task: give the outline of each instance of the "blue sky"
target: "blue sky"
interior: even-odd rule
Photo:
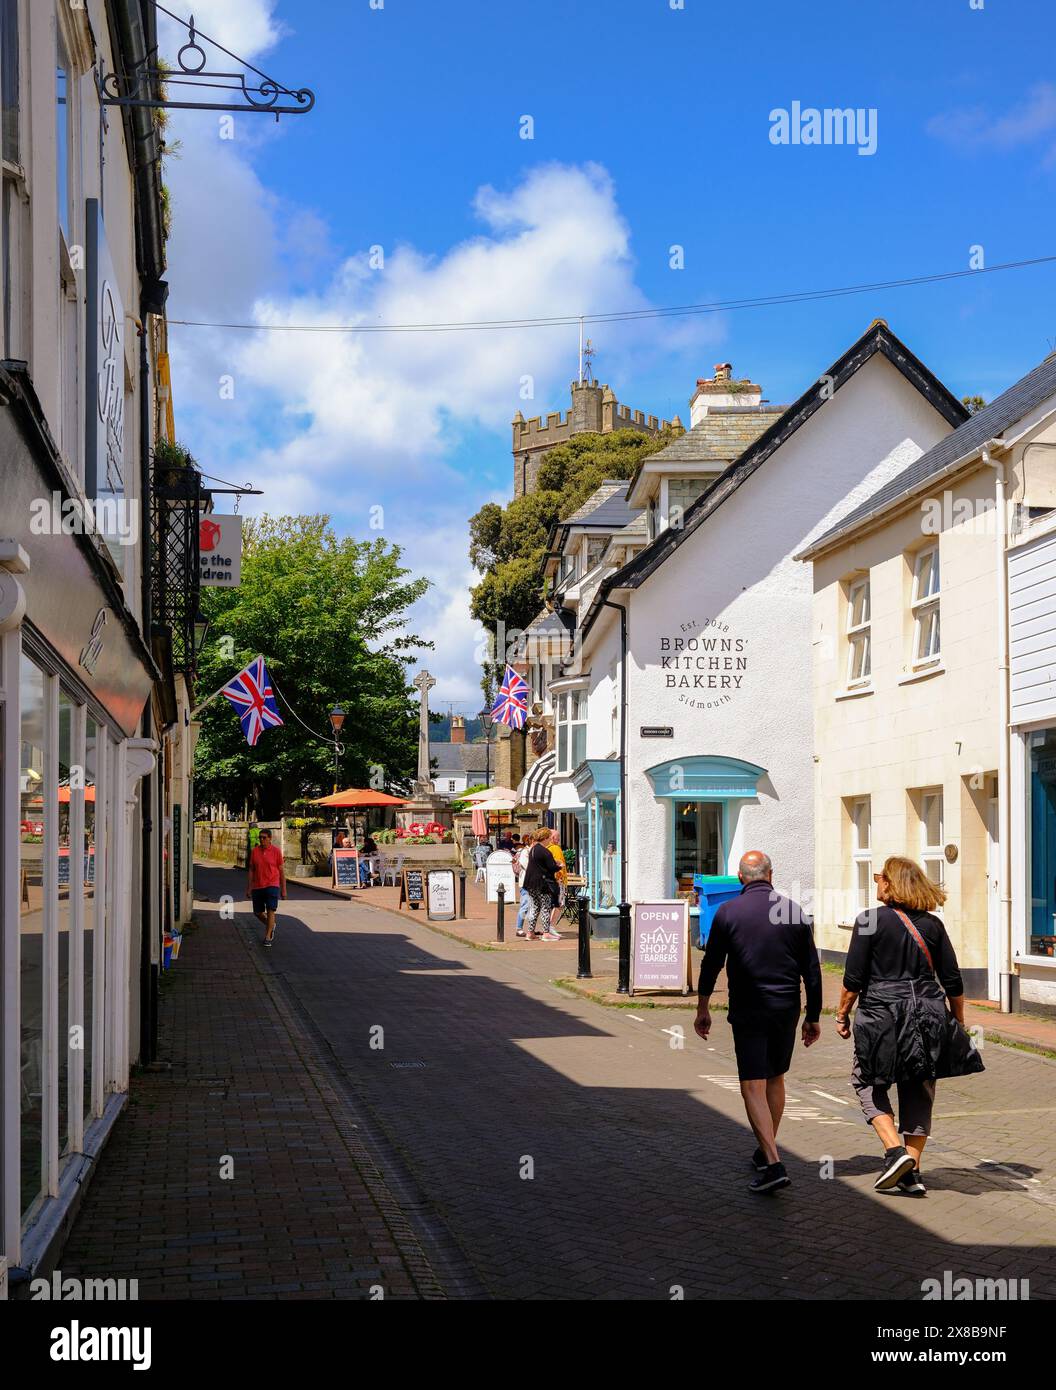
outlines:
[[[234,140],[219,141],[216,117],[192,112],[174,121],[184,151],[170,166],[176,224],[171,253],[170,316],[274,323],[429,322],[662,306],[807,290],[967,268],[973,246],[989,265],[1056,252],[1056,82],[1050,71],[1056,15],[1050,0],[878,0],[722,5],[706,0],[537,0],[499,5],[487,0],[319,0],[196,0],[198,24],[285,82],[315,89],[316,110],[281,122],[237,116]],[[360,339],[172,327],[178,431],[211,471],[264,487],[266,510],[330,510],[340,531],[367,537],[370,506],[384,507],[384,535],[407,546],[407,561],[435,581],[416,626],[439,645],[427,662],[440,678],[433,702],[475,707],[478,640],[468,616],[465,518],[510,487],[509,418],[565,408],[576,361],[575,328]],[[684,419],[695,379],[728,359],[776,401],[792,400],[878,315],[957,393],[996,394],[1056,346],[1056,264],[934,286],[877,292],[813,304],[591,328],[598,374],[632,407]],[[869,157],[848,146],[776,146],[769,141],[771,110],[802,106],[876,109],[877,152]],[[234,378],[235,401],[219,398],[217,379]],[[670,269],[669,247],[684,246],[685,269]],[[534,401],[518,397],[522,375],[534,377]],[[521,116],[534,118],[534,140],[518,138]],[[384,269],[368,267],[370,247],[383,247]]]

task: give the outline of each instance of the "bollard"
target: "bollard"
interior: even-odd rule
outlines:
[[[580,891],[578,898],[578,964],[577,979],[592,979],[591,964],[589,908],[589,897],[586,891]]]
[[[629,903],[625,901],[619,904],[619,952],[617,993],[629,995],[630,989],[631,922],[630,917],[631,908]]]
[[[464,920],[466,916],[466,910],[465,906],[466,898],[466,873],[463,868],[460,872],[459,893],[459,917]]]
[[[497,887],[497,940],[500,944],[504,942],[504,920],[505,898],[505,887],[504,883],[500,882]]]

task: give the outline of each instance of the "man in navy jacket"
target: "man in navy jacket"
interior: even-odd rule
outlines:
[[[726,967],[729,998],[729,1022],[732,1027],[742,1098],[758,1144],[752,1162],[758,1176],[748,1185],[756,1193],[772,1192],[790,1183],[775,1142],[785,1103],[784,1076],[791,1062],[800,1011],[800,981],[806,986],[806,1013],[802,1028],[803,1045],[809,1047],[819,1038],[823,983],[811,923],[800,907],[772,889],[772,862],[762,851],[750,851],[741,858],[738,873],[742,886],[740,896],[719,906],[711,927],[699,978],[695,1032],[705,1040],[711,1029],[709,999],[721,970]]]

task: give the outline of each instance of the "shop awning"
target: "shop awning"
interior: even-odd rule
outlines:
[[[517,802],[521,805],[531,805],[548,806],[550,797],[556,758],[555,751],[550,751],[542,756],[533,764],[519,784],[517,791]]]
[[[552,782],[548,809],[555,812],[570,811],[580,812],[585,810],[584,804],[580,798],[574,785],[569,779],[556,779]]]

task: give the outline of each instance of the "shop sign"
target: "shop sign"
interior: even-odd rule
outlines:
[[[674,731],[672,726],[640,726],[640,736],[643,738],[672,738]]]
[[[657,667],[663,689],[674,692],[679,702],[691,708],[705,710],[720,707],[730,702],[741,689],[748,670],[747,638],[739,636],[721,619],[707,617],[685,621],[669,632],[659,635]]]
[[[242,550],[242,517],[236,514],[228,515],[211,514],[202,518],[199,524],[200,581],[202,586],[231,588],[240,585]]]
[[[357,850],[353,848],[334,848],[332,852],[332,886],[359,888],[359,872],[358,868],[359,858]]]
[[[689,906],[687,900],[675,899],[633,903],[630,992],[640,991],[690,993],[692,965],[690,947]]]
[[[454,920],[456,916],[455,895],[455,873],[450,869],[427,871],[426,898],[427,917],[433,920]]]
[[[492,903],[498,903],[498,888],[501,883],[504,887],[504,901],[508,904],[515,901],[517,897],[516,882],[513,869],[512,855],[508,851],[496,850],[488,856],[485,867],[486,901]]]

